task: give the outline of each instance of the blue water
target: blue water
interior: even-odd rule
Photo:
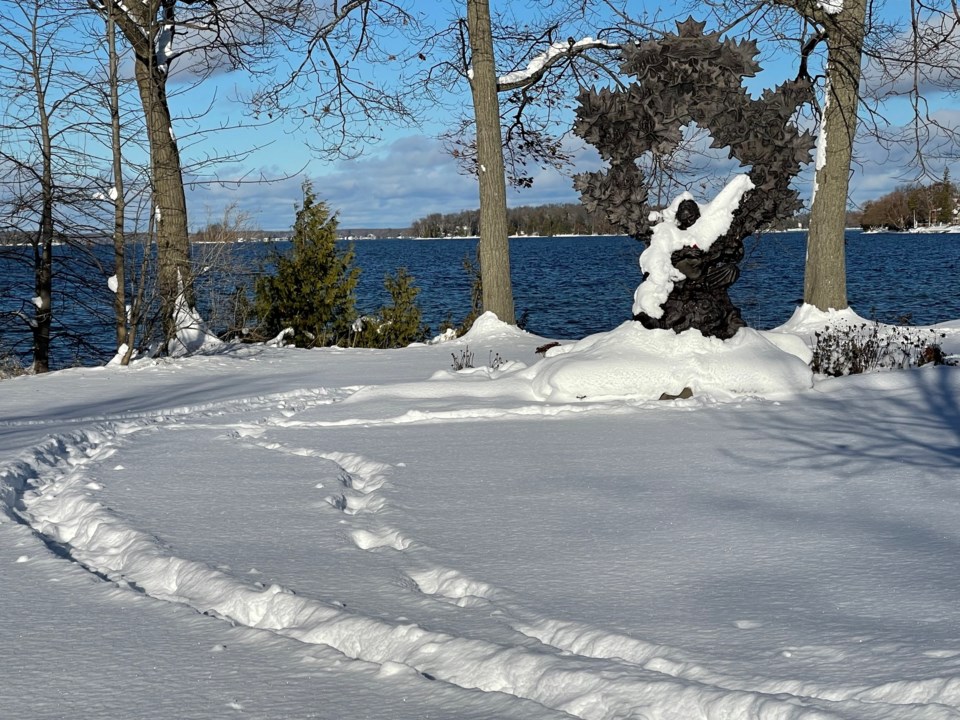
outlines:
[[[527,330],[547,338],[571,339],[611,329],[630,317],[633,293],[641,278],[637,259],[644,246],[626,237],[564,237],[556,238],[522,238],[511,240],[511,270],[517,315],[527,314]],[[847,233],[848,296],[851,305],[860,315],[896,323],[905,318],[918,325],[960,318],[960,235],[863,234],[852,230]],[[372,312],[385,302],[383,276],[404,265],[416,279],[425,322],[435,329],[446,319],[459,321],[469,312],[471,279],[462,267],[464,257],[475,258],[476,241],[467,239],[439,240],[363,240],[355,242],[356,264],[363,269],[357,290],[359,311]],[[741,277],[730,293],[749,325],[762,329],[777,326],[789,318],[802,297],[806,234],[788,231],[747,239]],[[101,318],[97,318],[96,299],[90,296],[83,304],[69,301],[66,293],[54,304],[59,319],[85,328],[98,347],[80,354],[73,346],[56,348],[56,365],[103,360],[111,355],[111,332],[104,279]],[[0,257],[0,313],[21,307],[32,294],[30,278]],[[269,248],[268,244],[245,244],[233,246],[234,259],[253,275]],[[0,326],[0,343],[29,349],[28,334],[8,317]]]
[[[644,246],[628,237],[563,237],[559,238],[523,238],[511,240],[512,277],[517,314],[528,312],[528,330],[542,336],[570,339],[610,329],[630,317],[633,293],[641,278],[637,259]],[[960,318],[960,235],[865,234],[854,230],[847,233],[848,299],[860,315],[894,323],[907,316],[914,325]],[[383,273],[404,264],[422,284],[421,302],[426,320],[434,325],[450,311],[459,319],[469,307],[469,280],[461,269],[462,257],[476,253],[474,240],[386,240],[356,242],[357,263],[364,269],[359,296],[378,296]],[[746,241],[741,277],[730,292],[748,324],[764,330],[786,322],[802,299],[806,232],[769,233]]]

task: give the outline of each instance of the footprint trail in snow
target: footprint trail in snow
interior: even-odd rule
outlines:
[[[443,551],[418,538],[415,531],[392,523],[404,484],[416,482],[406,469],[343,450],[292,446],[266,438],[267,432],[293,423],[296,414],[330,399],[316,395],[309,401],[271,398],[116,420],[49,440],[0,471],[6,513],[31,526],[42,540],[99,576],[159,600],[184,604],[203,614],[305,643],[330,646],[350,658],[380,664],[389,675],[408,667],[419,675],[458,687],[512,695],[578,717],[593,720],[634,717],[661,718],[869,718],[897,695],[880,687],[838,687],[831,690],[785,681],[742,682],[687,657],[680,651],[579,622],[550,617],[525,606],[516,594],[443,564]],[[162,527],[151,533],[130,522],[122,507],[114,509],[97,500],[103,468],[116,453],[148,441],[158,432],[194,432],[216,429],[223,442],[267,453],[279,453],[336,465],[336,482],[314,485],[328,511],[344,522],[344,538],[356,552],[384,554],[407,582],[397,587],[457,613],[484,613],[524,640],[515,643],[432,629],[399,617],[387,618],[356,612],[336,600],[307,595],[276,583],[261,587],[216,566],[217,557],[185,558],[165,541]],[[960,695],[960,687],[935,688],[918,683],[910,699],[916,702],[944,693]],[[924,705],[916,718],[953,718],[947,706]]]

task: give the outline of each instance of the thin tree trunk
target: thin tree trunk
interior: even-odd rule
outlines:
[[[479,253],[484,310],[494,312],[500,320],[512,324],[516,323],[511,281],[504,163],[489,4],[488,0],[467,0],[467,15],[469,39],[472,57],[471,89],[476,123],[480,213],[480,230]]]
[[[42,157],[40,222],[37,236],[33,244],[34,255],[35,309],[32,326],[33,346],[33,371],[38,374],[48,372],[50,368],[50,350],[52,319],[52,259],[54,232],[54,195],[52,161],[53,155],[50,127],[50,117],[47,109],[44,79],[41,75],[40,62],[40,51],[35,33],[30,57],[37,105]],[[37,28],[36,22],[32,28],[36,34]]]
[[[109,85],[111,128],[111,141],[114,194],[114,231],[113,235],[114,257],[114,273],[116,281],[114,304],[116,343],[118,350],[129,343],[128,320],[126,307],[125,238],[124,226],[125,204],[122,158],[122,144],[120,131],[118,57],[117,58],[113,2],[110,2],[107,18],[107,35],[109,55]],[[129,363],[129,352],[123,358],[123,364]]]
[[[45,185],[43,192],[44,196],[41,222],[37,238],[34,242],[35,310],[32,326],[33,346],[33,371],[38,374],[48,372],[50,368],[50,350],[52,319],[52,256],[53,238],[52,205],[47,199],[48,189]]]
[[[804,301],[822,310],[847,308],[844,230],[854,136],[856,132],[863,42],[865,27],[866,0],[846,0],[842,11],[833,16],[828,32],[829,77],[826,106],[821,129],[826,139],[824,161],[816,171],[816,192],[811,208],[810,224],[805,271]]]

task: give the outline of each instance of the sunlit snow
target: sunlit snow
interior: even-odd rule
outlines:
[[[907,719],[955,718],[960,710],[959,530],[960,368],[941,366],[840,378],[815,377],[808,368],[810,338],[826,324],[861,321],[852,311],[825,314],[804,306],[775,332],[741,331],[729,341],[644,329],[634,322],[558,347],[485,314],[463,338],[393,350],[227,345],[179,359],[136,359],[129,367],[79,368],[0,381],[0,603],[0,646],[6,653],[0,716],[21,718],[373,718],[660,719],[725,718]],[[960,353],[960,321],[939,327],[946,352]]]
[[[844,0],[816,0],[819,7],[829,14],[837,14],[843,11],[844,5]]]
[[[589,37],[585,37],[574,42],[572,38],[567,41],[559,41],[552,43],[550,47],[530,60],[524,69],[511,72],[500,76],[497,81],[499,85],[506,85],[523,82],[533,78],[558,57],[592,48],[618,49],[618,46]]]
[[[666,209],[651,216],[656,221],[649,246],[640,256],[640,265],[645,277],[644,281],[637,289],[634,297],[633,314],[638,314],[642,312],[653,318],[660,318],[664,312],[662,304],[666,301],[676,282],[683,279],[683,275],[672,263],[672,253],[684,247],[697,247],[705,251],[729,229],[733,216],[744,194],[754,186],[747,174],[740,174],[731,179],[712,201],[701,207],[701,216],[694,225],[684,231],[679,228],[675,219],[680,203],[685,200],[695,198],[688,192],[681,193]]]

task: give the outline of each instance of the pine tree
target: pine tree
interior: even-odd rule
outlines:
[[[949,168],[945,167],[943,177],[939,185],[937,201],[937,221],[942,224],[949,224],[953,222],[954,218],[953,212],[954,208],[954,187],[951,181]]]
[[[402,266],[394,275],[387,274],[384,279],[384,285],[391,299],[391,304],[381,308],[376,316],[362,318],[362,326],[354,341],[354,345],[359,347],[384,348],[404,347],[412,343],[426,340],[430,329],[423,325],[421,310],[416,300],[421,289],[414,285],[414,277]]]
[[[310,183],[303,184],[303,205],[298,210],[293,228],[292,247],[288,254],[274,252],[271,259],[275,268],[274,274],[261,276],[255,285],[255,307],[264,334],[274,336],[287,328],[293,328],[293,343],[299,347],[318,347],[347,342],[356,315],[354,290],[361,270],[353,267],[354,255],[352,246],[340,252],[336,246],[337,221],[324,202],[317,202]]]

